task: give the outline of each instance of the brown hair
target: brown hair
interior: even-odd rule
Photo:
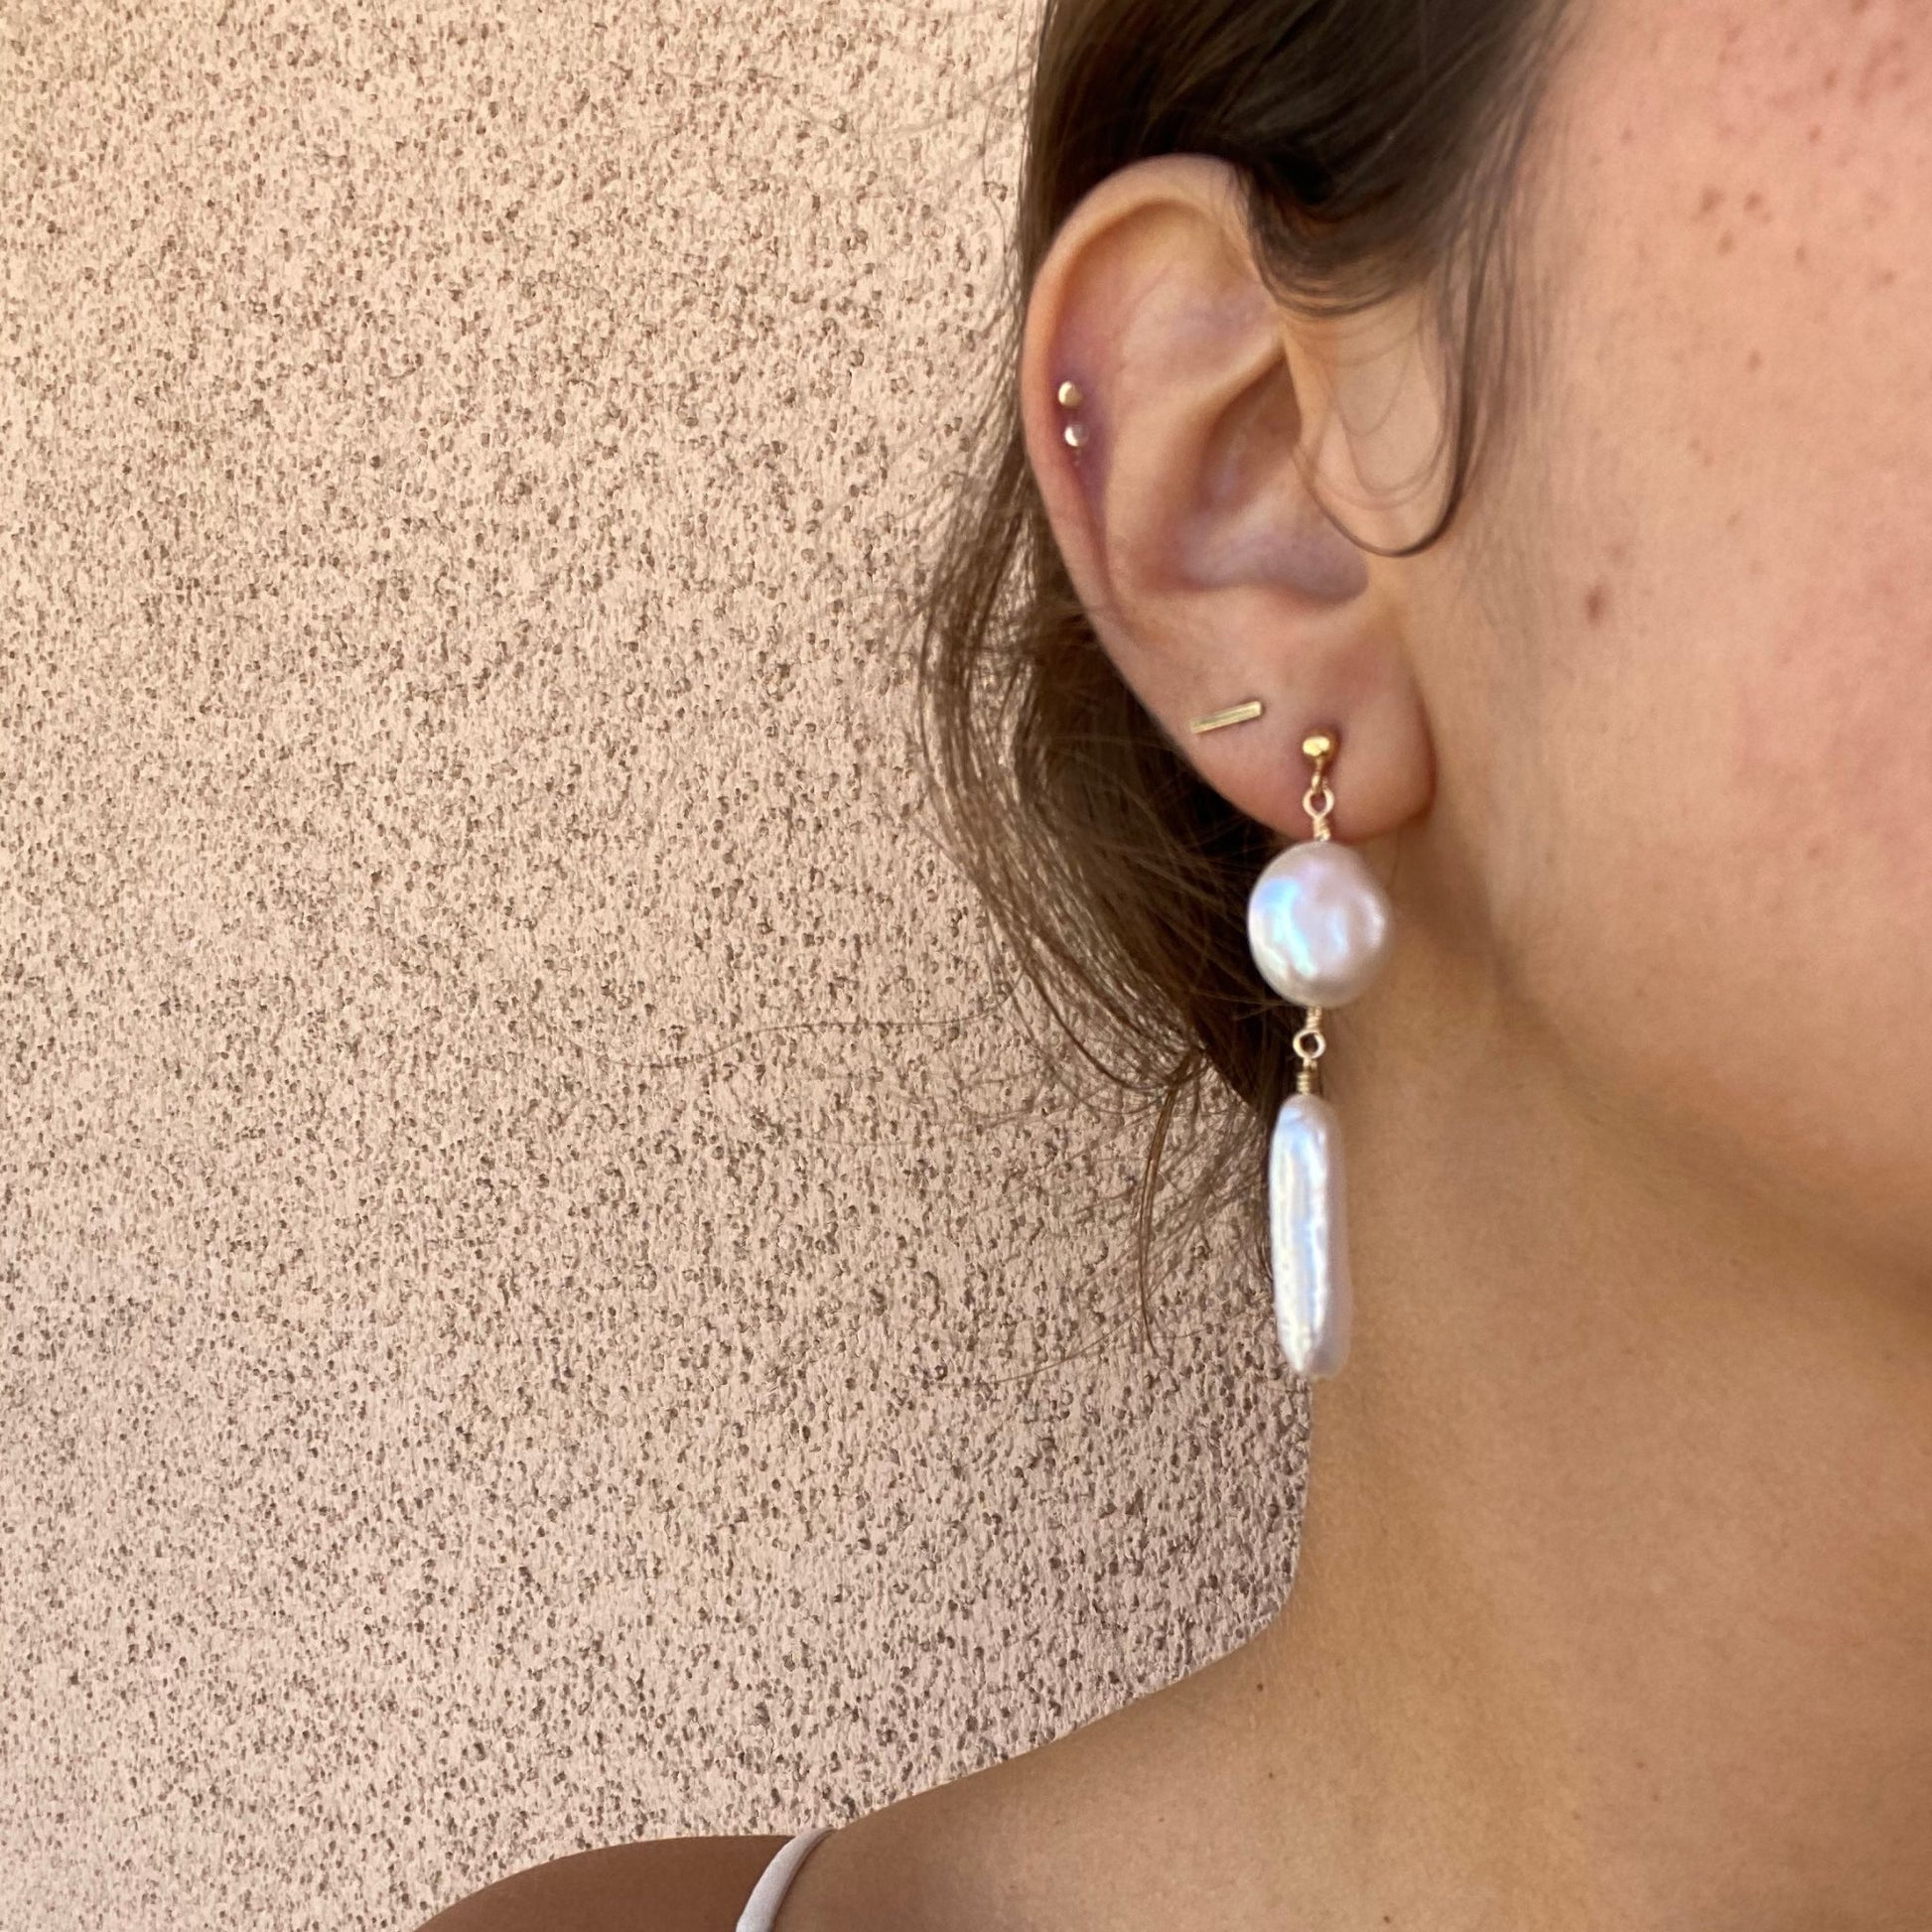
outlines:
[[[1026,297],[1059,223],[1091,187],[1133,161],[1167,152],[1214,155],[1244,176],[1256,257],[1282,304],[1310,317],[1351,315],[1400,290],[1426,291],[1451,378],[1449,489],[1435,527],[1401,556],[1435,543],[1458,509],[1517,361],[1508,264],[1515,180],[1566,0],[1049,0],[1037,44],[1016,241],[1018,285],[972,484],[953,506],[926,595],[919,664],[922,741],[943,830],[1033,989],[1087,1062],[1155,1107],[1137,1213],[1136,1261],[1145,1323],[1154,1189],[1176,1109],[1186,1099],[1198,1118],[1202,1069],[1211,1067],[1240,1105],[1218,1108],[1181,1226],[1230,1196],[1248,1202],[1252,1260],[1264,1253],[1261,1174],[1269,1123],[1294,1081],[1297,1014],[1266,989],[1246,950],[1245,897],[1277,842],[1196,776],[1117,675],[1071,588],[1026,460],[1014,373]]]

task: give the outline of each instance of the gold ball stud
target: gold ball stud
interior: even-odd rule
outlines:
[[[1313,732],[1304,739],[1302,749],[1305,756],[1317,760],[1324,759],[1334,753],[1335,741],[1332,735],[1326,732]]]
[[[1061,381],[1057,389],[1057,400],[1061,406],[1069,409],[1078,407],[1083,400],[1083,393],[1071,379]]]

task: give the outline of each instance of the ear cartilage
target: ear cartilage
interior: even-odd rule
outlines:
[[[1193,734],[1198,735],[1258,719],[1264,714],[1262,700],[1254,699],[1193,721],[1189,728]]]

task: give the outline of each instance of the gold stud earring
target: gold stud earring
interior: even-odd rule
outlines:
[[[1061,380],[1056,392],[1057,401],[1062,408],[1069,410],[1077,408],[1084,399],[1083,393],[1073,380]],[[1072,421],[1063,428],[1063,437],[1068,446],[1077,450],[1086,444],[1088,434],[1086,426],[1082,422]]]
[[[1263,715],[1263,702],[1256,699],[1211,714],[1190,722],[1190,733],[1198,735],[1258,719]]]

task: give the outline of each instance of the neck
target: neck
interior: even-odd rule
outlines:
[[[1344,1117],[1356,1309],[1352,1358],[1337,1379],[1314,1384],[1308,1503],[1296,1581],[1281,1618],[1217,1674],[1246,1776],[1245,1817],[1280,1853],[1268,1882],[1316,1923],[1440,1927],[1535,1922],[1652,1932],[1880,1928],[1932,1922],[1932,1363],[1925,1290],[1804,1230],[1725,1173],[1721,1155],[1577,1084],[1577,1074],[1491,1000],[1456,999],[1454,962],[1414,943],[1357,1027],[1331,1028],[1329,1092]]]
[[[859,1820],[815,1863],[841,1907],[821,1922],[1089,1929],[1180,1924],[1231,1932],[1315,1924],[1341,1932],[1473,1932],[1539,1924],[1590,1932],[1890,1932],[1932,1924],[1932,1359],[1925,1289],[1748,1192],[1718,1151],[1580,1077],[1536,1033],[1411,916],[1383,983],[1331,1021],[1323,1078],[1343,1120],[1356,1311],[1351,1358],[1337,1379],[1316,1383],[1302,1551],[1283,1612],[1261,1635],[1189,1677],[1027,1754]]]

